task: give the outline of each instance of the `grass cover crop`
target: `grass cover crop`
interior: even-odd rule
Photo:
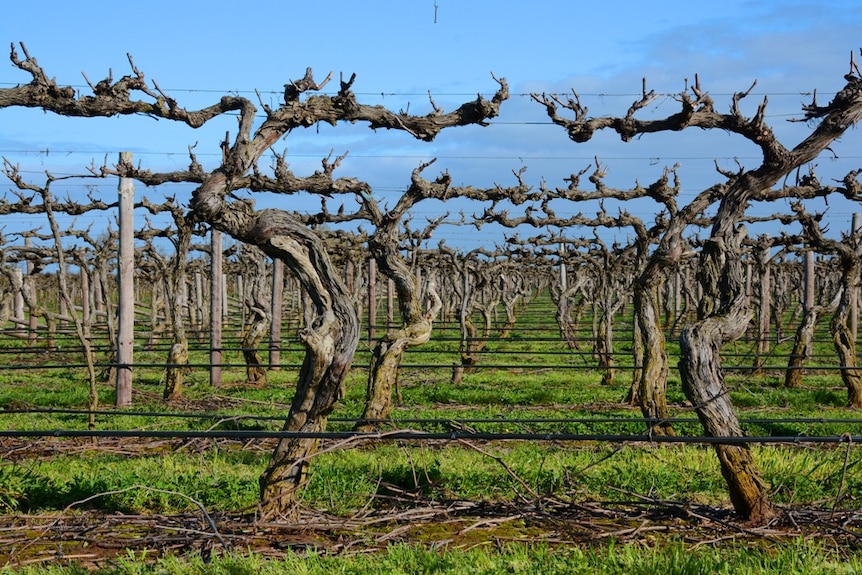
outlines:
[[[396,429],[461,433],[455,440],[328,439],[323,442],[301,496],[301,521],[290,526],[256,521],[257,481],[272,448],[272,439],[0,437],[0,573],[77,573],[90,568],[106,573],[176,573],[207,572],[486,573],[510,572],[577,573],[851,573],[860,568],[862,453],[855,442],[812,444],[801,442],[755,445],[753,450],[781,514],[770,526],[753,528],[735,520],[712,449],[699,444],[662,444],[648,442],[471,440],[468,433],[603,434],[641,435],[646,430],[638,410],[624,402],[630,381],[623,368],[609,386],[584,354],[565,350],[550,332],[534,331],[489,343],[480,363],[456,385],[450,381],[454,345],[443,326],[436,340],[408,355],[400,379],[402,399],[381,431]],[[134,411],[98,413],[97,430],[278,431],[291,398],[294,367],[270,373],[266,387],[246,385],[240,369],[226,371],[226,385],[210,389],[204,370],[189,373],[184,401],[162,403],[158,367],[138,369]],[[769,367],[755,374],[743,369],[729,370],[728,384],[747,436],[797,438],[862,434],[858,413],[843,407],[846,398],[837,375],[826,370],[808,373],[801,388],[784,388],[782,371]],[[84,372],[71,366],[39,371],[0,371],[0,428],[9,431],[86,429]],[[361,352],[348,379],[347,392],[330,419],[329,430],[349,431],[363,408],[365,374]],[[701,430],[672,373],[668,397],[678,435],[701,435]],[[728,364],[742,366],[751,351],[743,342],[728,347]],[[618,366],[626,366],[625,343],[621,341]],[[816,356],[828,356],[828,343],[820,342]],[[104,384],[105,404],[112,389]],[[153,350],[155,366],[162,352]]]

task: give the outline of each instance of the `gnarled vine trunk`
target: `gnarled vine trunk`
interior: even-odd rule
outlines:
[[[730,398],[721,366],[720,352],[723,343],[737,339],[744,334],[750,318],[745,295],[742,265],[739,260],[744,229],[734,230],[735,218],[733,212],[744,210],[744,206],[724,209],[723,222],[717,217],[712,237],[704,244],[701,256],[699,274],[704,291],[699,312],[700,321],[683,329],[680,336],[681,358],[679,364],[684,393],[694,407],[707,435],[718,437],[743,437],[742,431]],[[748,445],[743,443],[729,443],[714,445],[733,506],[739,514],[755,522],[763,522],[772,516],[773,512],[768,496],[766,483],[761,478]],[[727,196],[721,206],[728,205]]]
[[[407,263],[400,255],[398,224],[406,203],[403,199],[397,208],[385,216],[369,200],[368,204],[379,228],[369,241],[369,249],[381,273],[394,283],[402,325],[379,339],[373,350],[367,383],[366,398],[362,417],[355,427],[356,431],[372,431],[378,427],[378,421],[390,416],[392,390],[396,387],[399,367],[404,353],[408,348],[426,343],[430,338],[433,322],[442,307],[442,303],[435,289],[433,279],[428,282],[427,294],[433,305],[427,313],[422,311],[419,282]],[[419,180],[419,174],[417,170],[414,174],[414,187]]]
[[[163,395],[165,400],[177,399],[182,396],[185,376],[188,369],[189,357],[189,347],[185,315],[188,304],[187,274],[188,260],[193,232],[193,225],[181,209],[172,202],[166,205],[172,213],[177,231],[172,239],[175,249],[175,253],[169,265],[165,266],[167,272],[166,285],[169,292],[169,303],[167,311],[171,331],[172,343],[168,354]]]
[[[848,407],[860,409],[862,405],[862,367],[859,366],[856,351],[856,343],[850,327],[850,316],[852,301],[856,293],[855,287],[859,282],[859,266],[855,257],[846,259],[842,258],[842,289],[839,303],[831,322],[831,329],[834,346],[841,366],[841,378],[848,392]]]
[[[650,433],[657,435],[675,435],[672,426],[668,420],[669,416],[666,395],[667,380],[669,364],[665,338],[659,320],[653,289],[636,280],[633,290],[633,304],[637,327],[636,336],[640,344],[638,351],[640,356],[641,367],[637,374],[636,400],[644,417],[649,421]]]
[[[315,235],[283,213],[264,211],[251,235],[255,244],[271,256],[283,259],[309,296],[312,320],[299,334],[306,352],[300,372],[295,395],[283,431],[312,433],[325,431],[328,416],[337,400],[343,395],[344,380],[352,361],[359,339],[359,323],[351,297],[340,277],[340,271],[333,266],[321,240]],[[287,437],[280,440],[260,481],[261,510],[264,517],[288,515],[294,512],[298,488],[304,484],[311,455],[317,450],[318,439],[306,437]]]
[[[306,326],[298,335],[306,350],[296,390],[283,431],[311,434],[325,431],[327,419],[337,400],[343,396],[345,380],[359,340],[359,321],[352,297],[341,278],[341,271],[332,263],[323,240],[292,214],[274,209],[256,211],[248,204],[236,203],[227,208],[223,200],[227,189],[225,174],[216,171],[194,192],[192,206],[196,213],[223,231],[248,244],[256,246],[271,257],[281,259],[297,279],[306,296]],[[260,512],[264,519],[295,515],[299,487],[304,485],[311,456],[316,452],[319,440],[312,436],[288,436],[280,439],[265,470],[260,477]]]
[[[380,421],[390,416],[392,401],[392,390],[397,386],[398,372],[405,350],[426,343],[430,340],[433,322],[442,307],[442,302],[436,292],[433,282],[429,282],[427,295],[433,304],[427,312],[422,312],[415,277],[407,270],[408,275],[395,280],[402,320],[402,326],[380,338],[372,353],[372,358],[369,371],[365,404],[361,419],[353,429],[360,431],[372,431],[378,428]],[[414,286],[407,285],[412,281]]]
[[[819,318],[824,314],[836,310],[838,303],[838,298],[828,305],[815,305],[804,311],[802,318],[796,332],[785,375],[785,387],[798,387],[802,385],[804,362],[810,357],[816,328]]]
[[[825,238],[815,218],[806,213],[800,204],[795,204],[794,208],[811,244],[820,250],[835,254],[839,257],[841,271],[840,290],[833,304],[836,308],[830,325],[834,346],[839,358],[841,369],[841,378],[848,391],[848,406],[854,408],[862,408],[862,368],[858,364],[856,353],[856,343],[850,324],[850,317],[860,281],[860,254],[862,246],[858,232],[841,241]],[[854,187],[851,177],[855,179],[856,173],[852,173],[848,178],[848,192]]]
[[[260,250],[251,246],[244,246],[242,252],[243,268],[248,275],[245,287],[246,293],[242,294],[248,314],[242,331],[241,340],[242,353],[246,364],[247,383],[254,385],[265,385],[267,378],[267,369],[261,351],[261,344],[269,329],[270,319],[271,295],[269,290],[270,284],[267,280],[264,257]]]
[[[204,222],[238,240],[257,246],[272,257],[281,259],[298,280],[310,300],[309,321],[299,336],[307,349],[285,430],[317,433],[325,428],[327,417],[339,397],[359,339],[359,323],[355,307],[319,236],[304,224],[300,215],[274,209],[256,211],[253,200],[229,195],[238,190],[292,193],[303,191],[324,196],[363,191],[358,180],[331,177],[339,162],[324,161],[324,169],[306,178],[297,178],[282,159],[269,177],[257,167],[261,156],[293,129],[325,123],[360,122],[374,129],[399,129],[422,141],[432,141],[444,128],[480,124],[498,115],[501,103],[510,97],[505,79],[495,79],[500,86],[490,101],[480,96],[447,113],[438,107],[423,117],[358,103],[351,87],[357,76],[341,81],[336,95],[305,95],[310,91],[319,92],[333,75],[318,83],[309,67],[304,77],[285,85],[284,100],[276,109],[262,103],[264,120],[251,100],[238,96],[223,96],[214,104],[199,110],[187,110],[156,86],[154,90],[129,57],[132,73],[115,81],[110,77],[92,86],[94,96],[81,96],[79,90],[60,86],[46,74],[21,43],[25,58],[21,59],[13,44],[10,56],[13,65],[32,76],[32,82],[0,90],[0,107],[34,107],[71,117],[106,117],[144,114],[197,128],[225,114],[237,114],[237,130],[233,143],[228,135],[221,144],[222,158],[220,166],[209,172],[193,158],[189,169],[160,173],[138,169],[126,161],[105,172],[133,178],[152,186],[174,181],[196,184],[190,207],[194,221]],[[317,447],[317,439],[292,436],[281,439],[260,481],[262,514],[268,517],[290,513],[296,500],[296,488],[303,483],[310,456]]]

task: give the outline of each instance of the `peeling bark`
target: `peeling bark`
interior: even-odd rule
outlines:
[[[682,112],[660,119],[640,120],[634,115],[658,97],[655,91],[647,91],[645,79],[641,98],[632,104],[625,116],[590,118],[576,93],[566,101],[554,96],[532,96],[544,106],[551,121],[565,128],[573,142],[587,142],[599,130],[613,130],[626,142],[642,134],[681,130],[691,127],[725,130],[740,136],[759,147],[764,160],[759,168],[734,174],[722,172],[729,180],[728,186],[719,188],[723,194],[710,234],[701,252],[699,278],[703,293],[698,312],[698,322],[682,330],[680,369],[685,393],[694,406],[706,431],[717,436],[742,436],[726,390],[720,363],[721,345],[742,335],[749,321],[743,275],[739,261],[741,239],[746,231],[736,228],[752,198],[792,197],[792,190],[782,189],[771,197],[770,188],[797,168],[812,161],[837,138],[862,117],[862,80],[853,61],[850,74],[846,75],[847,84],[827,106],[820,106],[813,102],[803,108],[805,120],[820,122],[810,135],[791,150],[782,146],[765,120],[766,98],[758,107],[754,116],[746,119],[738,105],[753,89],[733,95],[730,113],[717,113],[712,98],[702,89],[698,76],[679,96]],[[735,509],[741,515],[753,521],[765,521],[772,513],[764,486],[746,445],[718,444],[716,449]],[[573,120],[557,113],[560,107],[573,112]],[[662,257],[674,253],[661,245],[657,252]],[[696,202],[709,196],[708,190],[696,197]]]
[[[633,290],[635,316],[637,323],[637,333],[641,346],[641,367],[637,381],[637,390],[636,399],[643,415],[649,422],[650,433],[654,435],[676,435],[668,419],[670,415],[667,404],[666,392],[669,363],[664,334],[661,328],[654,296],[651,289],[636,282]]]
[[[848,393],[847,406],[853,408],[862,410],[862,368],[858,364],[856,352],[856,343],[852,336],[852,332],[849,328],[849,298],[842,297],[842,302],[832,320],[831,326],[833,341],[841,366],[841,377]]]
[[[311,305],[311,321],[299,334],[306,351],[288,418],[284,426],[284,431],[317,432],[325,430],[328,415],[343,392],[344,379],[352,361],[359,338],[359,323],[350,295],[340,277],[340,270],[333,266],[320,239],[284,212],[263,211],[246,237],[270,256],[282,259],[294,273],[309,297]],[[280,440],[260,481],[262,514],[266,517],[289,515],[295,511],[297,491],[305,482],[310,457],[317,449],[318,439],[289,437]]]
[[[834,346],[841,365],[841,378],[848,392],[848,407],[862,409],[862,367],[857,363],[856,344],[850,325],[850,317],[860,280],[860,256],[862,256],[862,240],[858,232],[842,241],[833,240],[824,237],[816,218],[806,213],[800,204],[795,204],[794,208],[798,215],[807,236],[812,245],[819,250],[837,255],[840,263],[841,273],[840,291],[837,297],[837,306],[830,324]],[[852,188],[857,174],[853,173],[845,179],[848,191]]]
[[[270,282],[267,282],[266,269],[263,253],[254,247],[243,247],[241,258],[245,276],[248,280],[245,286],[246,292],[243,296],[244,304],[248,313],[242,330],[241,341],[242,353],[246,364],[247,382],[253,385],[265,385],[267,378],[267,369],[261,351],[261,344],[268,331],[270,319],[269,310],[271,305],[269,292]]]
[[[803,370],[806,360],[810,358],[816,328],[818,321],[825,313],[829,313],[835,310],[838,304],[838,297],[831,304],[823,306],[812,306],[805,311],[796,332],[785,375],[785,387],[800,387],[803,379]]]
[[[700,321],[683,329],[680,336],[681,358],[679,364],[684,393],[694,407],[707,434],[716,437],[739,437],[743,435],[726,386],[720,358],[720,351],[723,343],[737,339],[745,332],[750,316],[744,291],[744,273],[739,258],[741,242],[745,229],[735,230],[727,224],[743,207],[735,203],[731,205],[725,197],[724,219],[716,218],[716,226],[711,237],[703,247],[699,275],[705,292],[699,311]],[[742,516],[756,523],[766,522],[774,513],[768,498],[768,487],[761,477],[747,444],[716,444],[715,449],[734,509]]]
[[[361,419],[353,429],[360,431],[372,431],[378,429],[381,421],[389,416],[392,400],[392,390],[397,386],[398,372],[404,353],[407,349],[429,342],[433,322],[442,307],[442,303],[431,280],[427,289],[427,295],[432,305],[426,313],[419,313],[418,299],[418,287],[408,288],[413,290],[405,299],[400,295],[402,290],[397,288],[403,321],[402,327],[387,334],[379,340],[373,351],[369,373],[365,405]],[[415,280],[415,275],[404,276],[405,281]],[[396,287],[401,282],[396,280]]]

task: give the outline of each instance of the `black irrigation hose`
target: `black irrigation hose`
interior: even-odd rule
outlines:
[[[467,367],[472,370],[490,370],[494,369],[519,370],[530,372],[550,370],[599,371],[610,369],[621,371],[638,369],[642,366],[618,364],[610,367],[606,366],[567,363],[559,364],[546,363],[536,364],[479,364],[464,366],[454,360],[451,364],[440,364],[405,363],[400,365],[400,369],[450,369],[454,367]],[[796,369],[808,372],[837,372],[859,369],[857,367],[831,365],[833,366],[808,365],[790,368],[786,365],[763,365],[758,367],[750,365],[724,365],[721,369],[728,372],[775,371],[785,371],[789,369]],[[154,362],[148,363],[136,362],[130,367],[137,368],[165,369],[170,367],[207,369],[214,367],[244,369],[248,366],[244,363],[192,363],[174,364],[163,362]],[[0,365],[0,371],[67,369],[83,369],[89,366],[85,363],[63,363],[65,364],[13,365]],[[265,363],[260,365],[267,368],[298,369],[302,367],[302,363],[289,363],[269,364]],[[102,368],[122,367],[122,364],[111,362],[95,362],[93,367]],[[669,369],[675,370],[679,367],[675,365],[668,365]],[[353,369],[362,369],[367,366],[356,365]]]
[[[234,430],[190,431],[145,430],[0,430],[0,437],[132,438],[187,439],[235,439],[239,440],[262,439],[328,439],[337,440],[360,439],[380,441],[398,441],[402,440],[421,441],[430,440],[467,441],[472,440],[495,441],[515,440],[561,442],[649,443],[710,444],[740,445],[747,444],[825,444],[862,444],[862,436],[843,435],[829,436],[755,436],[748,437],[668,436],[609,434],[529,433],[502,433],[449,431],[440,433],[403,430],[379,433],[339,432],[240,431]]]
[[[678,423],[698,423],[697,417],[669,417],[662,420],[637,417],[606,417],[555,418],[398,418],[379,420],[356,418],[328,418],[331,423],[350,423],[363,422],[383,424],[477,424],[496,423],[500,424],[571,423],[618,423],[651,425],[659,422]],[[273,421],[284,421],[286,416],[233,415],[229,414],[207,413],[104,410],[91,411],[82,409],[62,408],[34,408],[0,410],[0,414],[56,414],[143,417],[189,419]],[[819,418],[802,417],[769,419],[763,418],[740,418],[739,423],[756,424],[790,423],[821,424],[862,424],[862,418]]]

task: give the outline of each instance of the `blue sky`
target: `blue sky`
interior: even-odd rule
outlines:
[[[622,187],[654,181],[664,166],[680,162],[683,186],[689,195],[718,180],[712,160],[731,168],[735,157],[750,168],[757,164],[757,152],[751,145],[727,134],[693,132],[645,137],[626,145],[607,133],[586,144],[571,143],[560,128],[548,124],[542,108],[530,100],[528,93],[579,91],[591,114],[625,114],[646,76],[649,87],[667,95],[639,113],[643,117],[662,117],[679,109],[672,97],[697,72],[721,111],[728,108],[731,94],[759,83],[743,108],[752,114],[765,94],[769,96],[768,120],[790,148],[805,135],[805,125],[789,123],[816,88],[823,104],[843,85],[851,52],[862,47],[862,5],[858,2],[753,2],[729,0],[714,3],[544,0],[361,0],[318,3],[288,1],[235,4],[152,0],[146,3],[45,1],[4,5],[0,34],[6,46],[22,41],[51,77],[87,92],[82,72],[95,84],[112,70],[115,78],[129,72],[127,52],[138,67],[188,109],[203,106],[234,90],[255,99],[254,89],[276,104],[283,85],[312,67],[317,77],[357,74],[354,88],[363,102],[423,113],[429,111],[428,91],[445,110],[496,88],[491,72],[509,80],[512,96],[491,126],[448,130],[431,144],[414,142],[404,134],[371,131],[361,126],[323,127],[293,134],[274,148],[288,151],[288,158],[297,173],[312,171],[329,152],[351,152],[338,175],[367,178],[380,198],[391,198],[409,182],[410,171],[424,159],[439,158],[427,177],[447,168],[456,183],[481,186],[514,184],[513,171],[527,165],[527,180],[563,186],[562,178],[587,166],[597,154],[609,170],[608,183]],[[66,119],[33,110],[0,109],[0,153],[39,180],[44,169],[57,173],[81,172],[91,161],[113,160],[120,150],[131,150],[144,167],[167,169],[187,166],[186,148],[197,141],[201,161],[210,166],[218,159],[218,142],[236,123],[229,118],[197,131],[146,118]],[[855,129],[833,148],[839,159],[822,158],[817,169],[823,180],[838,178],[862,164],[862,140]],[[446,232],[468,247],[501,240],[492,228],[479,233],[456,230]],[[856,206],[831,202],[829,217],[842,230]],[[0,87],[27,82],[29,77],[10,65],[0,66]],[[96,189],[112,198],[116,183],[101,182]],[[11,218],[6,229],[31,225],[30,220]],[[430,205],[417,209],[419,219],[442,208]],[[139,192],[158,200],[159,192],[140,188]],[[84,193],[70,182],[69,194]]]

